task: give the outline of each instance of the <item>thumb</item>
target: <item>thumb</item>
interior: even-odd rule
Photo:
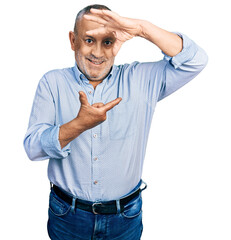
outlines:
[[[81,105],[89,105],[86,94],[82,91],[79,91],[79,99],[81,103]]]

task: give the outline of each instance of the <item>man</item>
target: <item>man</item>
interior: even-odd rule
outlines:
[[[171,33],[160,28],[147,21],[122,17],[101,5],[92,5],[85,8],[77,14],[74,31],[69,33],[71,47],[75,54],[76,65],[71,68],[50,71],[43,76],[39,83],[35,97],[27,133],[24,142],[25,149],[30,159],[35,161],[49,158],[48,175],[51,185],[49,209],[48,232],[52,240],[60,239],[64,240],[77,239],[126,239],[133,240],[140,239],[142,232],[142,216],[141,179],[143,163],[150,126],[156,103],[175,91],[195,77],[205,66],[207,62],[207,56],[204,51],[185,35],[178,33]],[[124,42],[136,36],[145,38],[160,48],[164,55],[164,59],[158,62],[142,63],[137,62],[118,66],[113,65],[115,56]]]

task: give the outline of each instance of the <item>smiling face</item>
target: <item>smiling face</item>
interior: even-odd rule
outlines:
[[[78,67],[83,74],[91,81],[101,81],[107,76],[110,71],[113,64],[115,58],[112,52],[113,46],[115,39],[112,34],[106,35],[100,35],[94,36],[86,35],[87,31],[95,29],[101,27],[101,25],[88,20],[82,17],[77,23],[77,27],[78,31],[77,36],[74,32],[70,32],[69,35],[72,49],[75,53],[75,57]]]

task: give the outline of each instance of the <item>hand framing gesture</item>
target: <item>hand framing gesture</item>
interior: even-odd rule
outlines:
[[[101,25],[102,26],[98,28],[87,32],[85,33],[91,35],[96,35],[113,33],[116,39],[113,50],[113,55],[115,56],[124,42],[136,36],[140,35],[141,31],[141,26],[140,28],[139,20],[128,18],[122,17],[117,14],[117,13],[107,10],[92,9],[90,10],[92,14],[88,14],[84,15],[84,18],[91,21],[95,22]]]

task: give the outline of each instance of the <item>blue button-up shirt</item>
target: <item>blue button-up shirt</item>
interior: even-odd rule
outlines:
[[[129,193],[140,182],[148,137],[154,110],[157,102],[177,90],[196,76],[205,66],[207,62],[207,56],[204,51],[185,35],[179,34],[183,39],[183,50],[173,58],[165,55],[162,61],[141,63],[137,62],[113,67],[109,75],[94,89],[87,79],[78,69],[76,65],[74,67],[50,71],[43,76],[39,83],[34,100],[28,128],[24,141],[24,146],[29,158],[36,161],[49,159],[48,176],[51,182],[81,199],[93,201],[117,199]],[[80,108],[79,91],[84,91],[90,104],[101,102],[106,103],[118,97],[122,97],[122,101],[112,109],[107,112],[107,119],[97,126],[84,132],[62,149],[58,139],[60,126],[70,121],[76,117]]]

